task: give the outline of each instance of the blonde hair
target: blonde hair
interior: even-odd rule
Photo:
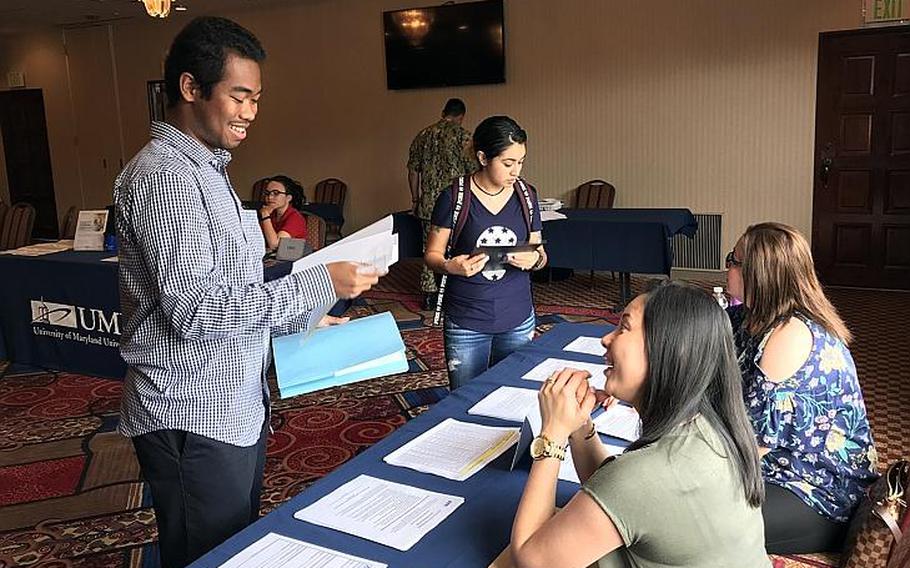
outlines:
[[[755,336],[765,332],[799,312],[810,318],[846,344],[853,338],[837,311],[825,295],[815,271],[809,244],[803,235],[792,226],[774,222],[765,222],[748,227],[740,240],[742,252],[742,274],[744,290],[744,301],[748,309],[745,324],[748,334]]]

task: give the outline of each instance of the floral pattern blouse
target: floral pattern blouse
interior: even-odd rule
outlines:
[[[729,308],[743,380],[744,397],[758,445],[770,449],[761,462],[763,477],[767,481],[791,491],[813,509],[832,521],[846,522],[870,483],[877,478],[877,456],[853,359],[846,345],[819,325],[800,314],[796,314],[810,329],[813,339],[812,351],[803,366],[792,376],[777,382],[769,380],[759,366],[770,332],[755,338],[748,335],[743,326],[744,306]]]

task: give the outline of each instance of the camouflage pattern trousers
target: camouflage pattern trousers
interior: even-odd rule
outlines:
[[[425,294],[431,294],[437,292],[437,280],[438,276],[423,263],[419,281],[420,291]],[[431,225],[431,221],[421,219],[421,222],[423,230],[423,242],[424,252],[425,252]]]

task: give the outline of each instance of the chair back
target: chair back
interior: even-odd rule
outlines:
[[[609,209],[613,207],[616,189],[613,185],[603,180],[598,179],[588,181],[578,186],[575,191],[574,208],[591,209]]]
[[[66,213],[63,221],[61,233],[61,239],[74,239],[77,226],[78,216],[79,211],[75,206],[71,206]]]
[[[29,203],[21,202],[13,205],[7,213],[0,228],[0,250],[5,250],[18,248],[30,244],[36,213],[35,208]]]
[[[268,184],[269,178],[262,178],[254,183],[252,187],[251,196],[251,200],[258,202],[265,202],[262,193]]]
[[[318,203],[327,203],[337,205],[343,209],[347,190],[347,186],[345,182],[336,178],[328,178],[320,181],[315,185],[314,192],[313,202]]]
[[[305,216],[307,224],[307,233],[306,240],[315,251],[325,246],[326,233],[327,229],[326,222],[319,216],[309,213],[300,211]]]
[[[5,218],[9,208],[8,204],[4,201],[0,201],[0,228],[2,228]]]

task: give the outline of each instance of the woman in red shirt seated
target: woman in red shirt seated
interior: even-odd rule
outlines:
[[[296,181],[284,175],[277,175],[269,178],[267,183],[261,194],[263,203],[259,211],[260,224],[268,251],[277,249],[281,238],[307,238],[307,226],[305,217],[297,210],[305,203],[304,188]]]

